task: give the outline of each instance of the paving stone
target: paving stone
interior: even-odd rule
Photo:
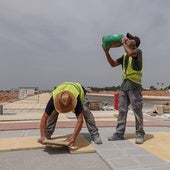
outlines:
[[[25,136],[27,137],[13,138],[1,138],[0,141],[0,151],[6,151],[21,150],[36,149],[40,149],[45,148],[45,145],[43,145],[37,142],[37,141],[39,137],[37,136]],[[49,146],[51,147],[64,145],[68,147],[70,153],[89,153],[96,152],[96,150],[94,148],[86,138],[81,134],[79,134],[76,141],[74,146],[70,147],[67,142],[62,142],[65,141],[69,135],[62,136],[58,137],[54,137],[54,140],[46,140],[45,143],[49,148]]]

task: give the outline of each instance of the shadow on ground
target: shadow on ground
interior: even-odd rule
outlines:
[[[126,133],[125,136],[126,139],[131,139],[136,138],[136,134],[134,133]],[[153,134],[152,134],[145,134],[145,141],[149,140],[155,137],[154,136]]]

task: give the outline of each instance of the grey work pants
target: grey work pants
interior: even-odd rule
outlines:
[[[94,136],[99,136],[98,129],[96,126],[94,117],[89,108],[89,103],[87,98],[84,98],[83,103],[83,108],[82,113],[86,123],[87,128],[92,138],[94,138]],[[58,118],[59,113],[55,110],[53,112],[48,119],[47,124],[46,131],[46,135],[47,137],[52,135],[54,132]]]
[[[119,112],[117,124],[116,129],[116,134],[120,135],[118,136],[123,136],[125,132],[126,127],[126,123],[128,110],[128,106],[131,104],[132,109],[134,113],[135,119],[136,130],[136,134],[139,134],[144,135],[145,133],[143,129],[143,111],[142,113],[143,104],[141,90],[128,90],[126,91],[120,91],[119,100]]]

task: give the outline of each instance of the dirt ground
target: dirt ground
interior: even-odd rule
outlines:
[[[159,91],[155,90],[153,91],[143,91],[142,94],[146,96],[170,96],[170,91],[165,91],[161,90]]]
[[[1,103],[14,100],[17,99],[18,99],[18,92],[0,92],[0,103]]]

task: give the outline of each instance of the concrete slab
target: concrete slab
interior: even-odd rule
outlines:
[[[145,137],[145,142],[139,146],[150,152],[154,154],[160,158],[169,162],[170,162],[170,132],[151,132],[153,133],[146,134]],[[135,143],[135,134],[133,133],[127,133],[126,136],[127,139],[132,142]]]
[[[117,170],[130,170],[128,169],[137,170],[170,170],[170,163],[165,160],[164,158],[160,158],[153,153],[129,140],[132,139],[135,141],[135,128],[126,127],[126,132],[133,135],[127,140],[110,142],[106,138],[114,132],[115,128],[99,128],[100,134],[103,141],[103,145],[96,145],[95,143],[91,143],[94,147],[96,151],[95,153],[69,154],[68,149],[65,147],[52,148],[38,149],[26,150],[7,152],[1,152],[0,157],[0,169],[6,170],[11,168],[15,170],[22,169],[26,166],[28,170],[35,169],[50,169],[48,168],[62,170],[71,168],[75,170],[80,168],[85,170],[88,169],[101,169],[108,170],[112,169]],[[16,131],[0,131],[0,138],[17,138],[29,136],[39,136],[39,130],[18,130]],[[158,127],[154,128],[150,127],[144,130],[149,134],[148,141],[151,141],[153,133],[158,132],[162,133],[166,132],[170,132],[170,129],[167,127]],[[71,128],[56,128],[54,135],[55,136],[66,134],[70,134],[75,129]],[[87,128],[83,128],[81,133],[86,139],[90,139],[90,136],[88,132]],[[153,140],[151,146],[154,146],[154,141]],[[28,158],[29,160],[29,168],[28,165]],[[22,164],[19,163],[22,162]]]
[[[9,151],[20,150],[35,149],[40,149],[45,147],[43,146],[37,142],[38,136],[33,136],[29,137],[31,136],[27,137],[13,138],[1,138],[0,141],[0,151]]]
[[[88,140],[81,134],[79,134],[76,141],[74,146],[70,147],[69,148],[70,153],[93,153],[97,151],[95,149]]]
[[[43,145],[37,142],[39,136],[34,136],[15,138],[1,138],[0,141],[0,151],[10,151],[19,150],[38,149],[44,149],[47,145],[49,148],[49,144],[51,147],[62,146],[67,146],[70,153],[92,153],[96,152],[96,151],[89,141],[81,134],[78,136],[74,146],[70,147],[66,141],[67,138],[70,134],[69,135],[54,137],[53,140],[46,140],[46,145]]]

